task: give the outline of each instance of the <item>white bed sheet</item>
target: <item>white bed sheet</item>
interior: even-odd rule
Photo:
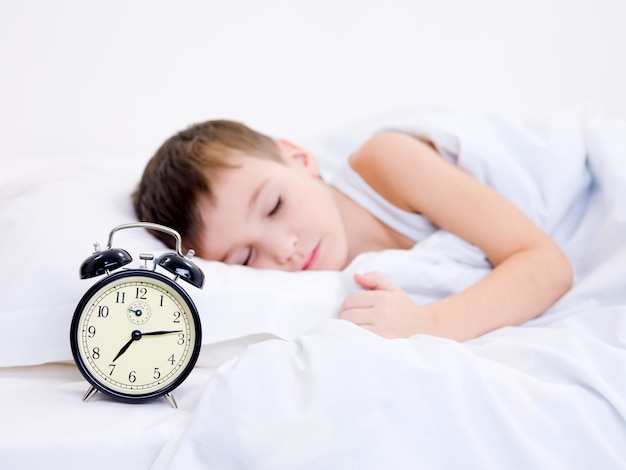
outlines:
[[[3,424],[0,428],[0,467],[4,469],[47,469],[56,468],[79,469],[88,468],[104,470],[134,468],[139,469],[150,468],[161,451],[170,441],[178,439],[213,371],[208,368],[196,368],[182,387],[178,388],[174,394],[179,409],[174,409],[163,399],[136,405],[113,403],[97,393],[87,404],[80,400],[88,388],[86,382],[73,364],[52,363],[38,366],[0,368],[0,414]]]
[[[67,344],[68,320],[78,295],[88,287],[65,279],[68,293],[47,312],[56,327],[43,328],[45,307],[28,298],[24,310],[11,298],[0,312],[5,327],[0,333],[0,412],[8,426],[0,427],[0,457],[5,468],[49,468],[52,461],[66,468],[235,468],[282,469],[373,468],[622,468],[626,467],[626,232],[626,122],[589,118],[582,110],[568,110],[528,128],[506,118],[481,114],[431,114],[367,123],[318,146],[330,150],[322,157],[335,164],[337,153],[379,125],[403,126],[432,139],[443,151],[460,154],[460,164],[497,185],[562,243],[576,266],[576,286],[545,315],[520,327],[505,328],[463,344],[421,335],[405,340],[386,340],[333,317],[342,295],[355,287],[348,281],[353,271],[379,267],[418,301],[430,301],[456,291],[484,276],[488,269],[479,251],[443,231],[408,252],[393,251],[361,256],[343,273],[289,276],[199,262],[217,282],[200,293],[190,292],[202,309],[204,331],[224,322],[218,333],[207,335],[200,365],[175,393],[180,409],[174,410],[161,400],[137,406],[116,403],[98,395],[86,404],[79,401],[87,386],[71,361]],[[32,315],[31,341],[39,350],[15,349],[14,335],[21,333],[19,315]],[[72,270],[89,254],[71,247],[71,257]],[[513,164],[516,171],[492,172],[491,162],[505,170]],[[254,294],[245,301],[235,296],[249,288]],[[127,196],[127,187],[122,185],[112,197]],[[489,165],[476,166],[476,150]],[[104,232],[111,219],[93,223]],[[21,189],[13,185],[8,193],[18,198]],[[15,290],[22,288],[23,281],[5,285]],[[83,238],[88,230],[79,228],[76,237]],[[531,164],[518,159],[534,154]],[[11,239],[11,246],[21,248],[19,239]],[[308,306],[297,303],[298,291]],[[281,289],[291,290],[291,296],[281,296]]]

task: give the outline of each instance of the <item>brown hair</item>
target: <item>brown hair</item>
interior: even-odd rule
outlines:
[[[236,167],[228,160],[237,155],[243,155],[279,161],[283,160],[273,139],[249,128],[241,123],[225,120],[213,120],[193,125],[169,138],[157,151],[148,163],[141,179],[132,197],[135,213],[140,221],[158,223],[169,227],[179,232],[185,247],[201,246],[198,242],[201,235],[201,220],[196,203],[199,196],[203,194],[213,199],[214,195],[211,189],[211,183],[222,169]],[[160,232],[151,232],[171,249],[174,245],[173,238]]]

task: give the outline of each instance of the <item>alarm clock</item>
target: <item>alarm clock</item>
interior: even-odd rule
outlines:
[[[175,409],[176,402],[171,392],[186,379],[194,367],[200,352],[202,331],[198,311],[191,298],[178,282],[180,280],[202,289],[205,274],[191,261],[193,249],[185,256],[181,252],[182,241],[179,233],[168,227],[151,223],[140,222],[120,225],[111,230],[106,249],[101,251],[98,243],[94,244],[95,252],[84,261],[80,268],[80,279],[105,276],[88,289],[78,304],[73,315],[70,330],[70,341],[73,357],[81,373],[90,385],[82,401],[87,401],[99,391],[117,400],[136,403],[163,396]],[[165,253],[158,257],[148,253],[139,254],[140,262],[138,268],[122,268],[133,261],[129,253],[122,248],[113,248],[113,237],[119,230],[139,228],[163,232],[176,238],[176,251]]]

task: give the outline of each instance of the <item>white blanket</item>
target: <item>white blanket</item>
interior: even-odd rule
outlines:
[[[522,326],[498,330],[463,344],[422,335],[400,340],[386,340],[347,322],[328,318],[298,338],[275,339],[254,344],[237,357],[221,366],[208,384],[181,439],[171,440],[161,453],[156,468],[282,469],[547,468],[626,468],[626,123],[594,118],[578,110],[570,110],[527,126],[501,117],[480,113],[436,113],[391,123],[427,137],[459,165],[501,191],[558,240],[575,264],[576,280],[573,289],[544,315]],[[347,278],[356,270],[378,268],[420,302],[428,302],[462,289],[484,276],[489,269],[480,252],[452,235],[440,231],[408,252],[393,251],[360,256],[344,273]]]

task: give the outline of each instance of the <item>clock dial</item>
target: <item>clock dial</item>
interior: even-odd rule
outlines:
[[[77,364],[87,379],[97,388],[113,396],[132,399],[153,397],[165,394],[180,384],[190,372],[198,356],[200,344],[200,326],[192,301],[180,287],[160,274],[141,270],[129,270],[108,276],[90,289],[80,302],[75,314],[72,327],[72,348]]]

